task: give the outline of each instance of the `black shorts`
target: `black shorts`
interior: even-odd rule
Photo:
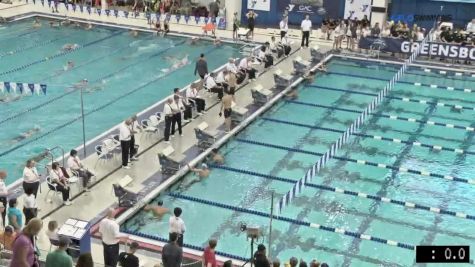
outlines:
[[[254,24],[249,24],[248,27],[248,28],[252,33],[254,30]]]
[[[228,94],[231,95],[235,95],[235,87],[229,87],[228,90]]]
[[[224,118],[229,118],[231,116],[232,110],[231,108],[227,108],[229,109],[224,109],[223,116],[224,114]]]
[[[237,24],[233,24],[233,32],[235,32],[239,29],[238,28]]]

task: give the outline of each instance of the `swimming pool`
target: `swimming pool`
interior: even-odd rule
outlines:
[[[238,45],[226,44],[216,48],[211,42],[200,41],[192,45],[185,38],[169,36],[164,38],[155,36],[151,33],[140,33],[138,37],[132,37],[127,30],[114,28],[98,27],[88,30],[74,26],[50,27],[47,20],[41,19],[42,28],[32,29],[33,20],[28,19],[5,25],[0,28],[0,81],[7,81],[48,84],[47,95],[24,95],[20,100],[7,103],[0,103],[0,154],[1,168],[6,168],[9,173],[7,184],[11,183],[20,177],[25,161],[49,148],[60,146],[67,150],[82,144],[82,129],[79,91],[71,87],[85,78],[88,82],[84,97],[86,139],[89,140],[115,125],[129,116],[142,110],[171,94],[174,87],[180,88],[197,79],[193,74],[195,59],[205,52],[210,71],[225,63],[227,58],[240,56]],[[60,50],[66,44],[78,44],[79,48],[69,53],[64,53]],[[17,137],[22,133],[29,131],[38,127],[39,131],[31,131],[31,137],[18,141]],[[68,61],[74,61],[74,68],[65,70]],[[187,65],[179,66],[186,56],[188,60]],[[172,66],[178,63],[176,70]]]
[[[282,217],[338,228],[413,245],[470,245],[475,241],[473,217],[459,218],[455,212],[475,215],[473,207],[475,200],[472,176],[475,151],[473,137],[475,97],[474,78],[447,73],[429,72],[416,68],[410,68],[408,73],[355,136],[338,153],[297,198],[283,212]],[[226,158],[225,166],[213,166],[210,176],[201,182],[190,184],[196,177],[190,174],[160,197],[165,206],[172,208],[178,206],[184,210],[183,217],[187,225],[185,243],[196,246],[204,246],[209,238],[217,238],[219,251],[246,258],[250,253],[249,242],[239,228],[240,222],[260,227],[267,234],[262,241],[266,246],[272,191],[278,199],[292,187],[345,130],[398,70],[398,66],[371,62],[334,58],[328,65],[329,73],[318,75],[315,81],[300,88],[298,101],[281,101],[221,149]],[[376,242],[312,228],[284,220],[273,219],[271,257],[286,261],[293,256],[309,261],[314,258],[334,266],[415,266],[415,251]],[[167,215],[160,221],[141,210],[123,224],[122,229],[167,238]],[[449,212],[442,214],[433,211],[437,208]]]

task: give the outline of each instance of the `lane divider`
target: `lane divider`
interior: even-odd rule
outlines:
[[[453,148],[427,144],[422,143],[418,142],[412,142],[405,140],[394,138],[390,138],[376,135],[372,135],[359,133],[354,133],[355,136],[374,139],[377,140],[386,141],[394,143],[399,143],[416,146],[423,147],[435,150],[442,150],[452,152],[459,154],[464,154],[475,155],[475,152],[466,150]],[[338,133],[343,133],[345,131],[332,128],[314,126],[312,125],[292,122],[284,120],[269,118],[271,117],[263,117],[262,119],[267,121],[271,121],[277,123],[287,124],[292,123],[293,126],[295,126],[307,128],[320,130]]]
[[[73,93],[77,92],[77,90],[72,90],[42,103],[38,105],[28,108],[10,117],[0,120],[0,125],[4,123],[12,120],[20,116],[48,105],[65,97]],[[94,80],[90,81],[90,85],[94,83],[113,76],[113,75],[126,69],[132,66],[143,63],[145,61],[141,61],[131,64],[127,65],[124,67],[118,70],[104,76],[98,78]],[[75,67],[74,69],[78,68],[97,61],[110,56],[125,49],[129,47],[128,45],[116,50],[112,53],[100,57],[84,63]],[[150,59],[161,54],[174,47],[184,44],[187,40],[176,43],[173,47],[163,49],[144,60],[146,61]],[[48,79],[58,75],[55,74],[47,78]]]
[[[429,89],[438,89],[448,91],[458,91],[466,93],[475,93],[475,89],[462,88],[458,88],[446,86],[441,86],[433,84],[426,84],[417,82],[399,81],[397,83],[406,84],[422,87],[426,87]],[[383,81],[387,81],[387,79],[380,78],[369,76],[368,76],[338,72],[329,71],[328,74],[347,76],[357,78],[361,78],[373,80]]]
[[[47,61],[53,59],[63,56],[87,47],[98,43],[103,41],[114,37],[123,33],[123,31],[118,31],[110,35],[91,42],[85,44],[80,46],[75,49],[67,51],[63,51],[59,53],[53,55],[24,65],[0,73],[0,76],[7,75],[5,74],[10,74],[17,71],[23,70],[37,64],[39,64]]]
[[[447,215],[470,220],[475,220],[475,215],[466,214],[461,212],[457,212],[449,210],[432,207],[411,202],[388,198],[370,194],[362,192],[353,191],[321,184],[307,183],[305,185],[313,188],[346,195],[362,198],[369,199],[380,202],[397,205],[399,206],[416,209],[427,211],[435,213]],[[239,169],[231,167],[220,165],[210,164],[209,166],[214,169],[221,169],[227,171],[244,174],[257,177],[293,184],[296,180],[261,173],[247,170]]]
[[[10,56],[18,53],[21,52],[38,47],[40,47],[54,42],[61,39],[66,38],[66,37],[62,36],[64,37],[60,37],[53,39],[37,43],[35,43],[32,45],[24,47],[21,47],[11,51],[0,53],[0,58],[2,58],[6,56]]]
[[[363,160],[349,158],[345,157],[335,156],[333,158],[340,160],[359,164],[364,165],[376,167],[384,169],[388,169],[399,172],[404,173],[410,173],[419,175],[424,176],[439,178],[456,182],[471,184],[475,184],[475,179],[469,179],[461,178],[449,175],[445,175],[434,173],[429,172],[424,170],[417,170],[400,167],[397,167],[390,165]],[[299,123],[285,122],[267,118],[266,120],[277,121],[281,123],[285,123],[286,124],[299,126]],[[311,152],[307,153],[314,153],[313,155],[319,156],[323,156],[323,153]],[[241,138],[237,140],[242,140]],[[258,144],[258,142],[253,144]]]
[[[125,230],[121,230],[121,232],[131,235],[133,235],[145,238],[162,242],[166,243],[170,242],[168,238],[164,238],[157,235],[147,234],[136,231],[134,231],[123,229]],[[216,254],[227,258],[230,258],[246,262],[250,259],[243,257],[228,253],[223,252],[216,250],[215,251]],[[193,250],[200,251],[204,251],[204,248],[202,247],[186,243],[185,242],[182,246]]]
[[[425,100],[421,100],[409,98],[401,97],[390,96],[386,96],[386,98],[394,100],[397,100],[405,102],[411,102],[426,105],[434,105],[442,107],[447,107],[462,110],[462,109],[474,111],[475,107],[462,106],[440,102],[436,102]],[[353,90],[345,89],[334,88],[322,86],[312,85],[308,85],[305,87],[308,87],[326,90],[343,92],[362,95],[373,96],[375,97],[379,95],[374,93],[362,92]]]
[[[434,72],[441,74],[448,74],[448,72],[443,70],[436,70],[432,71],[432,70],[421,66],[420,69],[424,70],[424,72],[429,72],[427,73]],[[452,74],[453,72],[455,76],[462,76],[475,77],[475,73],[470,73],[456,72],[452,71]]]
[[[349,231],[342,228],[338,228],[300,220],[290,218],[278,215],[273,215],[272,217],[273,219],[297,225],[304,226],[316,229],[348,236],[353,238],[362,239],[375,242],[382,244],[393,246],[409,250],[415,250],[415,246],[411,244],[404,243],[392,240],[386,239],[357,232]],[[230,205],[198,198],[171,192],[167,194],[172,197],[202,204],[221,208],[238,212],[250,214],[262,217],[268,218],[272,215],[259,211],[245,208],[237,207]]]
[[[127,92],[113,99],[108,102],[85,113],[84,116],[87,116],[93,113],[101,110],[111,105],[127,96],[132,94],[160,80],[166,77],[170,74],[180,69],[175,69],[165,74],[143,84],[130,91]],[[23,143],[7,150],[1,153],[0,154],[0,158],[29,144],[49,135],[52,133],[70,125],[83,118],[79,116],[75,118],[52,129],[39,136],[38,136]],[[204,52],[209,53],[216,48],[211,48]],[[171,49],[172,47],[167,48]]]
[[[475,128],[467,126],[456,125],[443,123],[427,120],[422,120],[414,118],[410,118],[393,115],[387,114],[372,114],[376,117],[387,118],[393,120],[397,120],[422,124],[438,126],[449,128],[459,129],[469,131],[475,131]],[[322,108],[330,109],[340,111],[355,113],[359,114],[361,111],[344,108],[340,108],[329,106],[299,101],[292,100],[288,100],[285,102],[296,104],[315,107]]]

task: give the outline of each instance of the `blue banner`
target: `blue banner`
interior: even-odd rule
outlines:
[[[475,47],[465,46],[455,44],[430,42],[422,45],[420,56],[428,56],[454,59],[465,60],[475,60]],[[403,53],[408,54],[414,52],[421,45],[420,42],[410,42],[412,41],[396,38],[386,38],[366,37],[359,40],[359,47],[363,49],[374,50],[378,50],[391,53]]]

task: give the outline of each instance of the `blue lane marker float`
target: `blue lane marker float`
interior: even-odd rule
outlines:
[[[470,220],[475,220],[475,215],[471,215],[463,213],[419,204],[407,201],[398,200],[365,193],[361,192],[353,191],[335,187],[319,184],[310,183],[306,183],[305,186],[327,191],[361,198],[370,199],[375,201],[387,203],[401,206],[409,208],[417,209],[431,212],[441,214],[447,215]],[[221,165],[210,164],[210,167],[216,169],[220,169],[232,172],[240,173],[244,174],[287,183],[294,184],[296,181],[292,179],[280,177],[247,170],[239,169]],[[291,150],[287,147],[277,146],[285,150]],[[248,140],[237,140],[249,143],[251,142]],[[265,144],[266,146],[277,147],[270,144]],[[263,143],[259,143],[259,145],[264,145]]]
[[[169,239],[161,237],[157,235],[147,234],[136,231],[126,230],[128,229],[121,231],[124,233],[131,235],[139,236],[140,237],[158,241],[168,243]],[[215,252],[217,255],[242,261],[248,261],[249,259],[247,258],[228,253],[222,252],[216,250]],[[204,251],[204,248],[202,247],[186,243],[183,244],[184,247],[198,251]]]
[[[282,216],[276,215],[271,216],[277,220],[297,225],[304,226],[312,228],[340,234],[356,238],[375,242],[388,245],[410,250],[415,250],[415,246],[413,245],[400,242],[364,234],[357,232],[349,231],[342,228],[332,227],[323,225],[290,218]],[[268,218],[272,215],[266,213],[250,209],[242,208],[226,204],[193,197],[175,193],[168,193],[169,196],[194,202],[217,207],[230,210],[237,212],[245,213],[267,218]]]
[[[445,86],[441,86],[433,84],[425,84],[416,82],[398,81],[398,83],[411,85],[418,86],[423,87],[421,86],[427,87],[433,89],[438,89],[448,91],[458,91],[466,93],[471,93],[475,92],[475,90],[466,88],[457,88]],[[326,73],[331,74],[345,76],[368,79],[373,80],[383,81],[387,81],[387,79],[384,79],[380,78],[361,75],[351,74],[339,72],[335,72],[331,71]]]
[[[452,181],[470,184],[475,184],[475,180],[462,178],[457,177],[449,175],[445,175],[423,171],[411,169],[400,167],[395,167],[391,165],[387,165],[382,163],[377,163],[364,160],[360,160],[349,158],[344,157],[334,156],[334,158],[339,160],[351,162],[363,165],[373,166],[379,168],[388,169],[401,172],[402,173],[410,173],[419,175],[424,176],[440,178]],[[285,124],[310,128],[307,125],[291,122],[267,118],[262,118],[265,120],[272,121]],[[317,156],[322,156],[324,153],[310,152]]]
[[[123,31],[119,31],[100,39],[90,42],[78,47],[78,48],[68,51],[64,51],[56,54],[52,56],[41,59],[9,70],[4,72],[0,73],[0,77],[1,76],[25,69],[37,64],[39,64],[47,61],[53,59],[75,52],[81,49],[95,44],[114,37],[123,33]]]
[[[0,58],[2,58],[6,56],[10,56],[30,49],[43,46],[54,42],[61,39],[66,38],[64,37],[60,37],[53,39],[37,43],[32,44],[34,45],[18,48],[12,51],[1,53],[0,54]]]
[[[179,70],[177,69],[167,73],[167,75],[157,77],[157,78],[147,82],[134,89],[123,94],[100,106],[91,110],[83,115],[86,116],[110,106],[111,105],[127,96],[132,94],[160,80],[164,78],[169,74],[173,72]],[[57,131],[74,123],[83,117],[79,116],[75,118],[48,131],[41,135],[27,141],[10,149],[0,153],[0,158],[10,153],[38,140],[51,134],[52,133]],[[205,51],[205,53],[209,53],[216,48],[213,47]],[[164,53],[168,49],[174,48],[175,46],[163,50],[162,53]]]
[[[394,138],[390,138],[376,135],[372,135],[359,133],[354,133],[355,136],[374,139],[377,140],[386,141],[394,143],[399,143],[416,146],[423,147],[435,150],[440,150],[458,153],[459,154],[464,154],[475,155],[475,152],[461,149],[445,147],[442,146],[426,144],[418,142],[412,142],[405,140]],[[293,125],[296,126],[309,128],[338,133],[343,133],[345,131],[332,128],[321,127],[304,124]],[[285,124],[293,122],[288,121],[269,118],[264,117],[262,119]]]
[[[440,102],[436,102],[425,100],[421,100],[409,98],[390,96],[386,96],[386,98],[394,100],[397,100],[405,102],[411,102],[426,105],[434,105],[442,107],[447,107],[462,110],[462,109],[474,111],[475,107],[471,107],[456,105]],[[308,87],[320,89],[334,91],[344,92],[349,93],[376,97],[378,95],[374,93],[362,92],[353,90],[345,89],[333,88],[329,87],[312,85],[309,85],[305,87]],[[474,131],[472,127],[470,131]]]
[[[387,114],[372,114],[372,116],[386,118],[393,120],[397,120],[422,124],[438,126],[449,128],[459,129],[469,131],[475,131],[475,128],[467,126],[456,125],[452,124],[443,123],[427,120],[422,120],[414,118],[410,118],[393,115]],[[344,108],[340,108],[329,106],[299,101],[292,100],[288,100],[285,102],[292,103],[302,105],[310,106],[335,110],[348,112],[355,113],[361,113],[361,111]]]

